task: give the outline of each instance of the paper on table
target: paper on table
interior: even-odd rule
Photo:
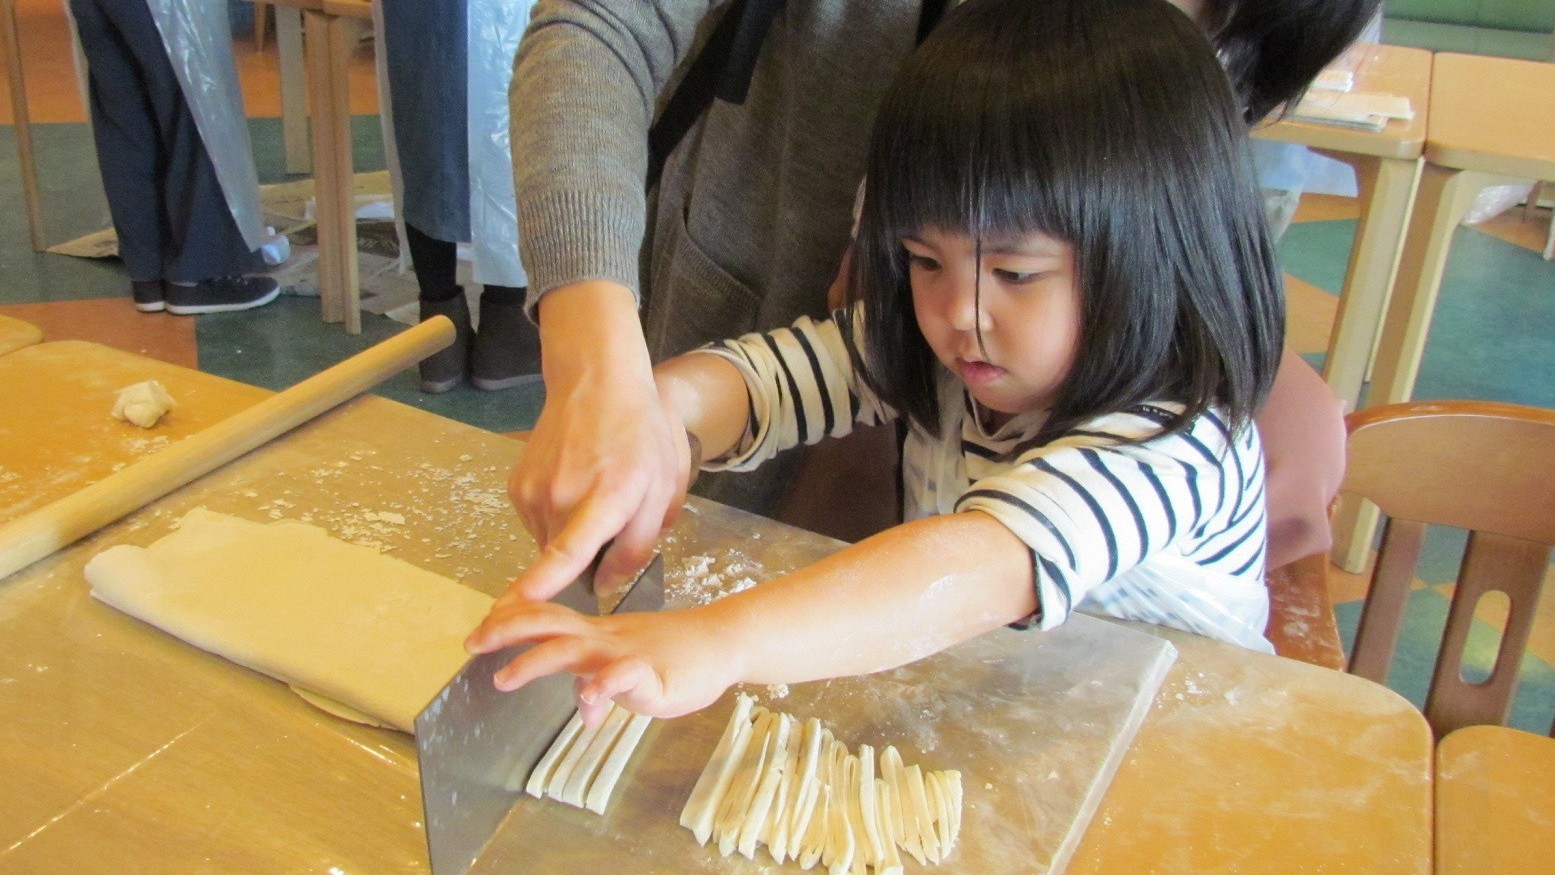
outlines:
[[[118,545],[96,555],[84,568],[95,597],[196,646],[410,733],[417,714],[467,660],[461,641],[489,610],[492,599],[449,579],[365,547],[334,539],[320,528],[291,520],[262,524],[196,507],[183,517],[178,530],[145,547]]]
[[[1355,76],[1353,70],[1334,68],[1329,68],[1321,71],[1311,84],[1310,89],[1330,91],[1348,92],[1353,88]]]
[[[1408,97],[1374,92],[1346,92],[1320,91],[1309,92],[1290,114],[1292,119],[1314,123],[1356,127],[1372,130],[1381,130],[1390,119],[1410,120],[1415,117]]]

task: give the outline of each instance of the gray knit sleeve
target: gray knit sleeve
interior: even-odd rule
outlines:
[[[701,23],[725,0],[539,0],[518,53],[510,93],[511,135],[522,258],[531,282],[528,303],[533,308],[541,295],[559,286],[589,278],[619,282],[639,295],[639,251],[646,226],[644,189],[647,160],[647,136],[661,92],[696,44]]]

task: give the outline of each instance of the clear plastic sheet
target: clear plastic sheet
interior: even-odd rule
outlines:
[[[516,287],[527,286],[527,276],[519,259],[518,234],[509,125],[508,89],[512,74],[513,59],[530,16],[533,0],[469,0],[468,15],[469,46],[468,76],[469,146],[472,250],[475,281],[482,283]]]
[[[213,164],[229,208],[250,250],[257,250],[268,241],[259,205],[257,172],[232,51],[226,0],[146,0],[162,38],[203,142]]]

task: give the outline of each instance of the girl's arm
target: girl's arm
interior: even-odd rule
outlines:
[[[690,461],[698,464],[727,454],[745,434],[749,422],[750,400],[749,391],[741,373],[730,361],[720,356],[702,353],[689,353],[662,363],[653,370],[659,395],[665,407],[679,418],[686,432],[697,437],[701,451],[699,457]]]
[[[488,652],[521,643],[535,644],[496,675],[497,687],[509,691],[543,675],[566,672],[579,676],[578,697],[586,721],[598,722],[609,698],[638,713],[672,717],[706,707],[735,683],[790,683],[875,672],[905,664],[1029,615],[1037,609],[1030,550],[1004,526],[986,514],[971,512],[938,516],[895,527],[792,574],[706,605],[682,611],[586,617],[554,604],[520,600],[500,603],[466,642],[472,652]]]

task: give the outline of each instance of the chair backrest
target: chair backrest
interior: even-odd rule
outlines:
[[[1452,401],[1397,404],[1365,409],[1347,417],[1349,467],[1342,491],[1377,503],[1387,521],[1349,665],[1350,672],[1383,683],[1393,656],[1427,524],[1467,529],[1469,537],[1424,711],[1438,738],[1463,725],[1505,723],[1555,539],[1555,411],[1492,402]],[[1484,683],[1467,682],[1461,673],[1464,648],[1476,607],[1484,593],[1502,591],[1511,604],[1494,668]]]

